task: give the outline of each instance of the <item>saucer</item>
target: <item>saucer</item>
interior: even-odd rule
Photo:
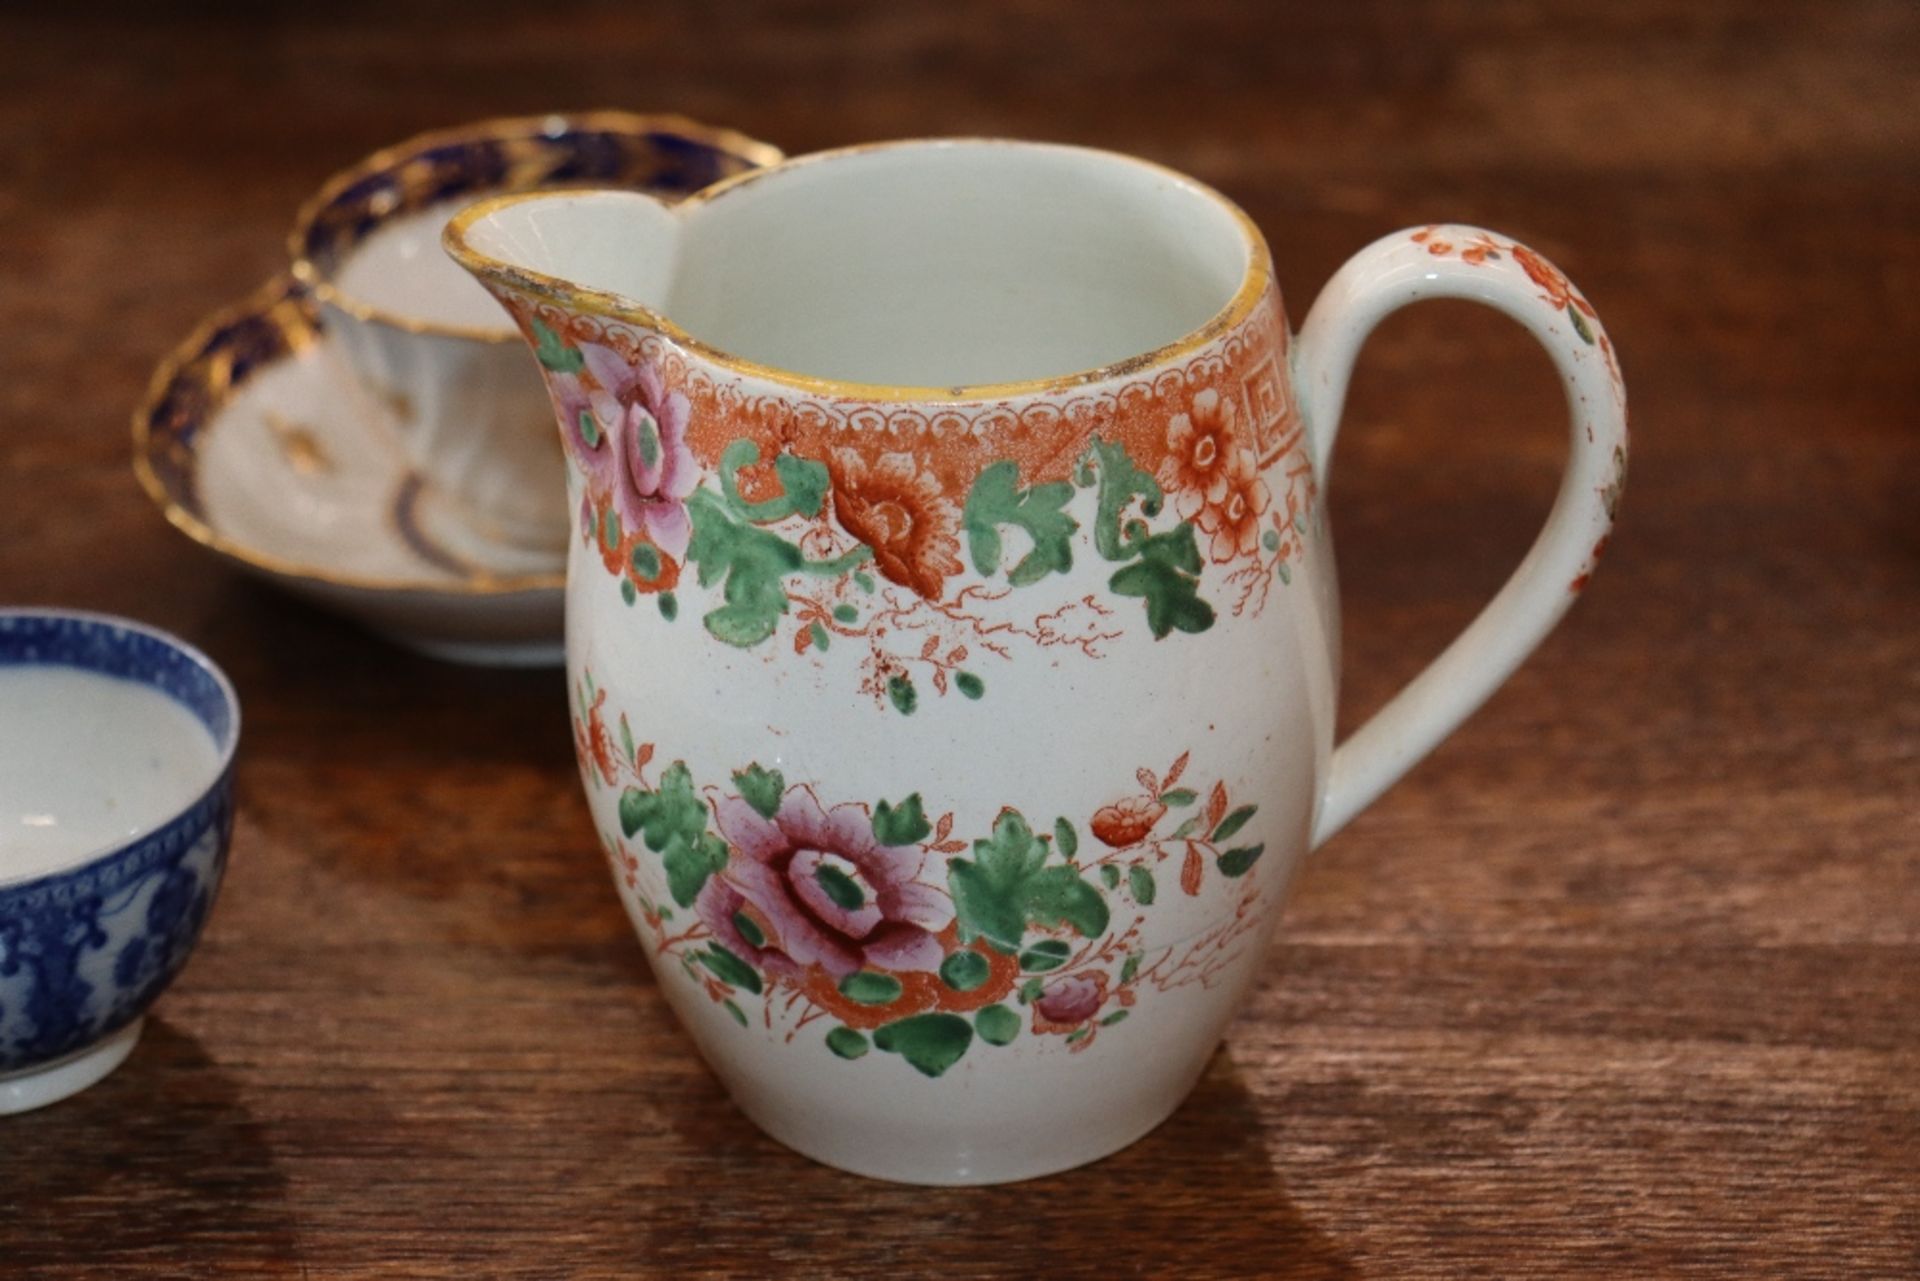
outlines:
[[[162,362],[133,421],[135,471],[149,494],[175,527],[236,566],[346,615],[409,649],[448,661],[488,665],[548,665],[563,662],[564,552],[531,552],[490,534],[423,479],[401,453],[392,409],[364,390],[329,339],[307,290],[292,279],[280,277],[238,305],[213,315]]]

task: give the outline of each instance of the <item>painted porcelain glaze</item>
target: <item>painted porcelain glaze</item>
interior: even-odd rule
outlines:
[[[555,665],[562,660],[563,566],[550,554],[507,545],[483,532],[420,475],[397,446],[385,408],[364,391],[315,317],[303,287],[282,279],[212,318],[163,362],[134,421],[135,468],[144,486],[176,527],[248,572],[350,617],[407,648],[452,661],[497,665]]]
[[[538,379],[529,370],[515,338],[478,287],[436,250],[445,220],[476,198],[512,191],[585,185],[631,189],[673,199],[780,157],[777,150],[733,132],[676,117],[594,112],[490,121],[419,136],[368,158],[329,181],[302,211],[292,241],[296,275],[315,292],[324,326],[372,398],[383,406],[393,435],[415,468],[494,541],[556,556],[565,543],[568,520],[559,464]]]
[[[373,310],[410,317],[421,324],[479,330],[500,328],[498,308],[486,291],[447,257],[440,244],[445,224],[472,200],[463,198],[445,201],[380,224],[345,256],[332,282],[343,297],[357,299]]]
[[[1296,341],[1286,327],[1265,244],[1237,208],[1179,174],[1107,153],[1029,143],[899,143],[791,161],[670,207],[626,194],[576,194],[490,201],[453,221],[449,250],[492,289],[536,352],[567,450],[575,525],[567,596],[569,673],[582,775],[611,869],[668,998],[735,1099],[767,1132],[810,1156],[860,1173],[915,1182],[991,1182],[1041,1175],[1111,1153],[1162,1121],[1196,1080],[1255,973],[1295,865],[1471,711],[1556,621],[1591,570],[1622,482],[1626,420],[1610,346],[1591,310],[1554,269],[1519,245],[1462,227],[1403,232],[1366,249],[1335,278]],[[1522,320],[1560,362],[1572,408],[1573,460],[1547,528],[1525,565],[1457,645],[1348,744],[1335,748],[1336,586],[1320,488],[1349,368],[1367,331],[1392,308],[1425,296],[1472,296]]]
[[[118,618],[56,611],[0,610],[0,887],[0,1115],[46,1105],[87,1087],[115,1069],[135,1046],[143,1013],[183,966],[207,918],[225,863],[232,822],[231,763],[238,735],[238,708],[230,684],[204,656],[164,634]],[[37,833],[23,843],[15,833],[22,826]]]
[[[40,876],[147,831],[191,802],[215,771],[218,755],[212,736],[189,710],[165,694],[143,684],[72,667],[18,664],[0,666],[0,749],[0,883]]]

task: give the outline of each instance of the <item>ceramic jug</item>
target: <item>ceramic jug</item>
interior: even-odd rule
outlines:
[[[541,364],[570,462],[569,676],[580,765],[605,856],[664,993],[737,1104],[774,1138],[818,1160],[875,1177],[931,1183],[1006,1181],[1060,1170],[1118,1150],[1164,1120],[1194,1084],[1256,972],[1294,867],[1481,704],[1582,590],[1604,543],[1625,473],[1627,419],[1613,348],[1592,309],[1554,266],[1509,238],[1455,225],[1397,232],[1362,251],[1332,278],[1297,337],[1288,330],[1265,241],[1241,210],[1197,182],[1143,161],[1080,148],[994,140],[886,144],[800,158],[724,182],[672,208],[628,192],[496,198],[456,218],[445,243],[509,311]],[[1571,455],[1547,524],[1519,569],[1465,633],[1367,725],[1336,747],[1337,591],[1322,488],[1352,364],[1369,330],[1396,307],[1434,296],[1476,299],[1514,317],[1551,353],[1569,396]]]

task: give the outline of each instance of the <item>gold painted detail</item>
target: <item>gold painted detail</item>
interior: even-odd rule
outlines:
[[[287,462],[297,473],[308,476],[331,474],[335,469],[334,462],[311,427],[272,411],[265,411],[264,420]]]
[[[143,489],[170,523],[192,540],[229,559],[269,574],[368,592],[481,597],[563,589],[564,573],[497,575],[479,572],[466,579],[416,579],[346,574],[265,553],[222,534],[207,522],[197,495],[197,449],[247,375],[277,361],[296,357],[321,339],[310,297],[294,279],[279,276],[239,303],[213,313],[160,363],[132,420],[133,469]]]
[[[1010,400],[1083,388],[1184,359],[1237,328],[1271,291],[1279,308],[1270,254],[1260,231],[1244,211],[1216,191],[1164,166],[1122,154],[1060,144],[1029,144],[993,139],[911,139],[825,151],[788,159],[772,167],[745,171],[684,198],[677,207],[698,208],[745,186],[794,169],[849,155],[964,142],[1002,143],[1011,146],[1039,146],[1102,156],[1146,168],[1191,188],[1220,205],[1236,223],[1248,253],[1240,282],[1230,300],[1204,324],[1164,346],[1104,366],[1053,377],[966,386],[893,385],[824,378],[749,360],[698,339],[662,313],[622,295],[590,288],[544,273],[518,267],[475,248],[468,237],[474,225],[502,209],[551,195],[537,191],[498,195],[470,205],[450,220],[441,238],[448,254],[497,293],[510,293],[572,313],[618,321],[656,334],[679,349],[740,377],[757,379],[823,397],[860,402],[957,402]]]
[[[510,328],[444,324],[388,311],[342,293],[331,281],[341,248],[357,244],[377,221],[426,208],[447,198],[451,183],[463,175],[445,158],[451,148],[497,148],[505,168],[495,179],[464,194],[474,196],[583,185],[557,177],[575,157],[563,144],[568,136],[595,132],[620,137],[625,147],[621,168],[592,184],[636,190],[656,190],[676,169],[670,150],[654,141],[666,136],[708,147],[723,178],[781,161],[781,150],[733,130],[711,126],[674,114],[643,114],[604,110],[539,116],[495,118],[418,135],[374,153],[328,179],[298,213],[288,241],[293,275],[319,300],[361,320],[402,330],[493,343],[518,343],[521,338]],[[381,180],[387,183],[358,198],[355,190]]]

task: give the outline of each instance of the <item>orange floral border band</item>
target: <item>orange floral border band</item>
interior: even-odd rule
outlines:
[[[936,658],[1008,629],[1038,644],[1068,643],[1092,658],[1127,625],[1124,598],[1139,598],[1154,639],[1208,630],[1220,614],[1258,615],[1275,583],[1290,584],[1317,491],[1288,369],[1289,337],[1273,286],[1231,328],[1179,358],[1120,371],[1102,380],[1013,397],[905,402],[819,395],[714,364],[661,332],[491,286],[539,358],[572,464],[584,482],[579,527],[631,605],[646,595],[672,620],[686,575],[718,593],[701,619],[716,639],[751,648],[785,631],[796,654],[854,637],[874,648],[864,689],[907,713],[919,700],[909,670],[924,658],[934,690],[978,696],[979,678]],[[886,633],[916,632],[929,615],[970,622],[931,655],[899,655]],[[1089,594],[1075,565],[1108,565],[1106,591]],[[1053,591],[1029,590],[1058,574]]]

